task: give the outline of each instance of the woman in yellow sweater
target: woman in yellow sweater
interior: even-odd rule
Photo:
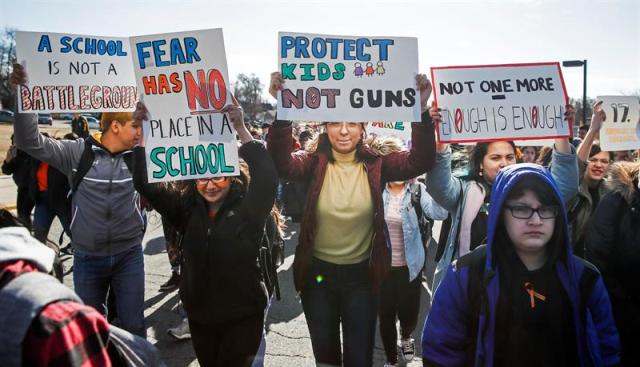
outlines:
[[[386,182],[407,180],[426,172],[434,164],[435,144],[432,123],[412,123],[412,150],[387,154],[373,149],[365,140],[365,123],[343,122],[324,122],[324,131],[306,151],[293,152],[293,146],[291,122],[276,119],[268,138],[268,148],[281,178],[293,181],[307,181],[309,186],[293,268],[296,288],[300,293],[316,362],[323,365],[371,366],[375,333],[377,297],[381,280],[390,270],[390,252],[385,233],[382,189]],[[431,92],[431,85],[425,75],[419,75],[416,80],[421,93],[422,121],[426,120],[427,101]],[[284,83],[280,73],[273,73],[269,90],[274,97]],[[340,325],[343,330],[343,353],[340,344]]]

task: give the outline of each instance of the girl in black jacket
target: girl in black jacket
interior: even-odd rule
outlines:
[[[163,185],[148,184],[144,148],[136,148],[134,155],[134,182],[136,190],[149,201],[151,205],[182,234],[182,246],[180,296],[188,316],[193,345],[200,364],[204,366],[250,365],[261,341],[264,319],[264,311],[267,304],[267,293],[257,262],[257,258],[266,219],[270,215],[275,199],[277,183],[277,174],[273,163],[263,144],[254,140],[243,123],[243,114],[240,107],[233,105],[226,109],[242,144],[238,151],[241,158],[240,176],[228,177],[214,177],[192,180],[183,191],[172,190]],[[143,119],[147,112],[145,106],[139,103],[136,118]]]

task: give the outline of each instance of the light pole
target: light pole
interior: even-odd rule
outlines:
[[[586,113],[587,100],[586,102],[587,96],[587,60],[571,60],[569,61],[563,61],[562,64],[563,67],[583,67],[583,98],[582,102],[583,106],[582,105],[583,122],[586,126],[587,111]]]

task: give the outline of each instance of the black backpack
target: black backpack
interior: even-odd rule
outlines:
[[[426,252],[427,247],[430,240],[432,236],[432,231],[434,220],[423,213],[421,203],[421,188],[419,183],[415,183],[410,185],[411,203],[416,213],[418,219],[419,229],[421,234],[422,242]]]
[[[281,299],[277,271],[278,267],[284,263],[284,241],[273,217],[270,213],[267,218],[260,242],[260,246],[258,258],[258,262],[261,269],[263,279],[270,297],[275,293],[277,301]]]

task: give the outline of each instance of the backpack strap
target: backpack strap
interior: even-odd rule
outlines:
[[[582,263],[583,263],[584,267],[581,275],[579,280],[580,304],[581,315],[585,320],[589,298],[597,281],[600,274],[596,267],[589,262],[579,257],[575,256],[573,257]]]
[[[53,302],[61,300],[70,300],[78,303],[82,303],[79,297],[71,290],[49,275],[38,272],[28,272],[20,275],[12,280],[0,290],[0,325],[2,325],[2,332],[0,332],[0,358],[3,366],[22,366],[22,343],[33,320],[37,317],[44,307]]]
[[[92,167],[94,159],[93,146],[92,138],[84,139],[84,149],[72,177],[71,193],[76,192],[79,185],[88,171]]]
[[[420,223],[422,223],[423,213],[421,203],[421,192],[420,185],[416,183],[413,183],[410,185],[411,201],[417,216],[419,224]]]

